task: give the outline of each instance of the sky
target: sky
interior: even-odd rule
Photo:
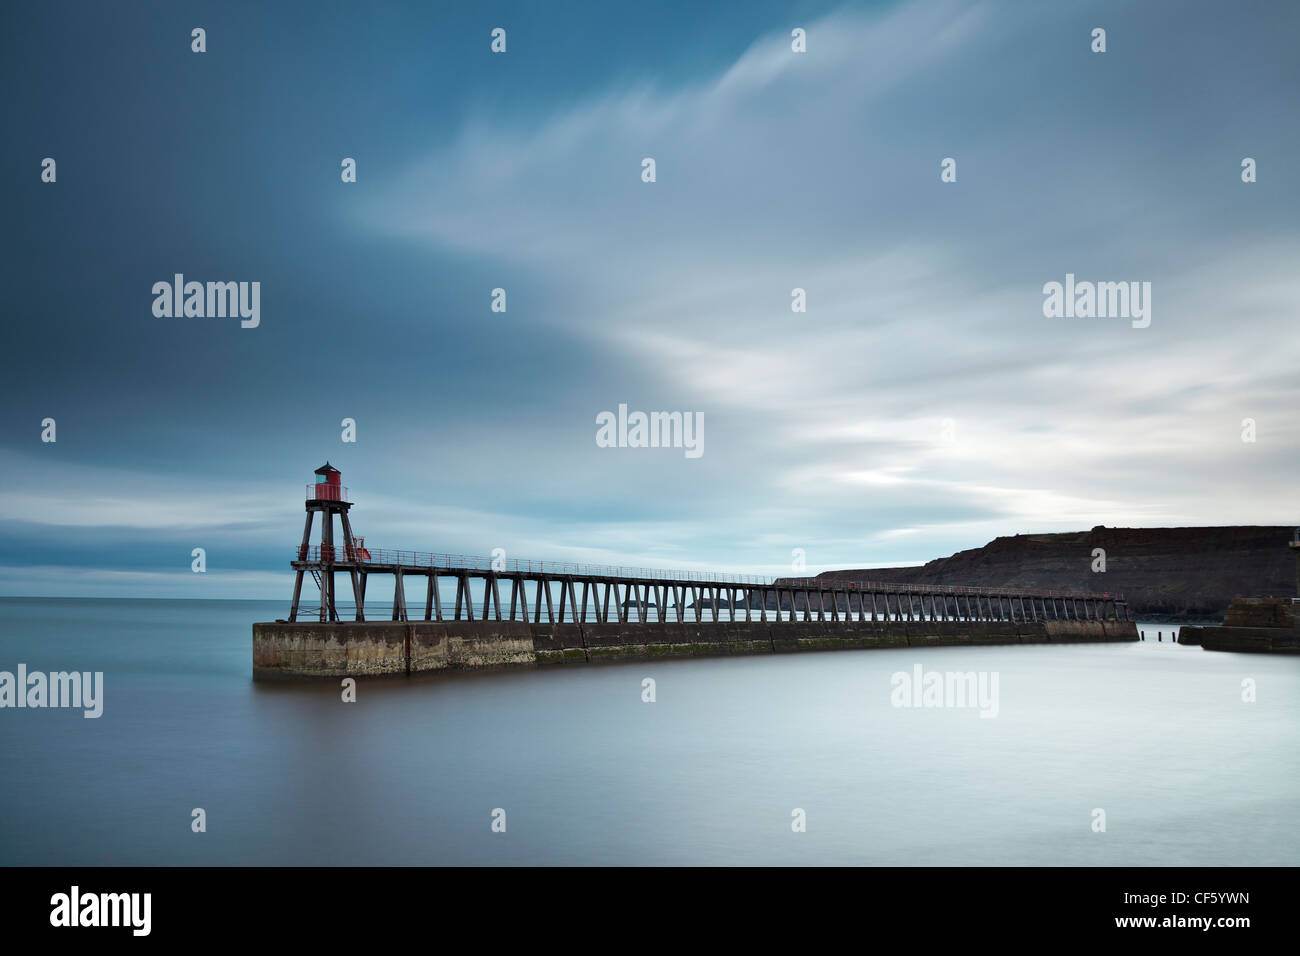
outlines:
[[[1093,527],[1300,523],[1299,184],[1299,6],[1291,3],[761,2],[740,3],[6,4],[0,12],[4,310],[0,348],[0,595],[288,599],[306,482],[327,458],[351,490],[353,526],[373,547],[785,575],[800,551],[808,571],[918,563],[1006,535]],[[188,280],[260,282],[260,320],[155,316],[153,286],[179,272]],[[596,417],[620,407],[703,417],[701,455],[674,448],[601,447]],[[1045,283],[1079,281],[1150,283],[1150,320],[1044,316]],[[192,549],[204,548],[207,571],[192,572]],[[493,29],[506,30],[505,53],[491,51]],[[342,182],[343,159],[356,160],[356,182]],[[1095,27],[1106,29],[1106,52],[1092,52]],[[193,28],[205,29],[206,52],[192,51]],[[1243,158],[1255,160],[1256,182],[1242,182]]]

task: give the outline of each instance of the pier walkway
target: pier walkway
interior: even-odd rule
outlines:
[[[392,621],[489,619],[541,623],[576,621],[638,623],[795,620],[812,621],[965,621],[1130,620],[1124,598],[1106,593],[966,587],[941,587],[867,581],[827,584],[814,578],[776,578],[648,568],[622,567],[357,548],[348,533],[345,545],[303,545],[290,564],[299,573],[289,620],[299,620],[302,576],[309,573],[320,585],[322,603],[306,612],[312,618],[338,622],[341,610],[364,622],[369,578],[379,575],[393,578]],[[355,601],[350,607],[337,604],[333,577],[341,572],[352,578]],[[413,618],[407,604],[406,583],[413,577],[424,585],[423,611]]]

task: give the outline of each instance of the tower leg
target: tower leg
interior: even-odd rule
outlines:
[[[345,554],[352,567],[349,569],[356,607],[356,621],[364,621],[363,607],[358,570],[356,565],[360,560],[360,556],[357,551],[351,529],[347,511],[340,511],[340,516],[344,538]]]
[[[305,527],[302,542],[300,546],[298,558],[301,561],[306,560],[310,546],[310,536],[314,517],[314,513],[309,507],[306,513]]]
[[[334,596],[334,578],[333,567],[334,559],[333,536],[333,515],[325,510],[322,514],[322,534],[321,557],[322,562],[321,579],[321,608],[322,620],[333,621],[337,620]]]
[[[298,560],[303,561],[307,559],[310,543],[310,536],[314,517],[314,513],[309,507],[306,512],[304,531],[298,554]],[[296,574],[289,620],[296,622],[300,599],[304,572],[300,569]]]
[[[300,570],[296,572],[294,589],[289,619],[290,623],[296,621],[303,579],[304,572]]]

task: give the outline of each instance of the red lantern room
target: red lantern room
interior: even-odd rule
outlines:
[[[341,472],[327,463],[315,470],[315,484],[307,488],[307,498],[310,500],[347,501],[346,490],[341,486]]]

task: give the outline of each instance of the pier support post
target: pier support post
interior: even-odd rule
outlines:
[[[523,583],[516,577],[511,577],[510,582],[511,586],[510,593],[509,620],[512,622],[516,621],[516,613],[519,601],[519,593]],[[527,607],[525,602],[523,609],[522,619],[527,622]]]
[[[460,620],[463,605],[467,613],[467,620],[474,620],[471,594],[467,576],[462,572],[456,576],[457,585],[454,620]]]
[[[395,581],[392,615],[392,621],[407,621],[403,574],[400,566],[395,569],[394,577]]]
[[[529,621],[529,614],[526,590],[526,580],[522,575],[518,575],[515,580],[519,590],[519,602],[520,620],[525,623]]]

